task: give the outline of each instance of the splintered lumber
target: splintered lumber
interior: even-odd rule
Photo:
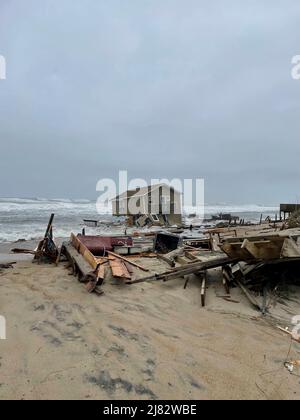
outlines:
[[[147,269],[144,267],[128,259],[113,252],[109,251],[107,251],[107,254],[124,261],[132,265],[133,266],[138,268],[143,271],[148,272],[149,272],[149,269]]]
[[[229,284],[231,283],[232,279],[232,273],[230,268],[227,264],[227,266],[222,267],[222,282],[224,287],[227,294],[230,295],[230,288]]]
[[[247,236],[236,238],[228,238],[222,243],[221,248],[228,256],[238,258],[241,260],[247,261],[253,259],[267,261],[286,257],[291,258],[300,256],[300,248],[296,241],[299,236],[299,233],[296,234],[284,232],[276,235],[273,235]]]
[[[106,267],[108,263],[109,262],[105,261],[101,264],[99,264],[97,271],[97,276],[98,280],[102,280],[102,282],[104,281],[105,277],[105,273]]]
[[[237,262],[237,260],[226,257],[213,259],[205,262],[198,261],[198,262],[188,264],[184,266],[178,267],[166,272],[160,274],[156,274],[129,282],[129,284],[141,283],[141,282],[161,280],[166,281],[176,278],[185,276],[191,274],[198,273],[202,271],[223,266],[226,265]]]
[[[52,226],[55,214],[53,213],[52,213],[49,220],[44,237],[44,239],[39,243],[34,259],[40,259],[45,251],[46,249],[48,239],[51,239],[51,241],[53,236],[52,233]]]
[[[182,247],[179,248],[174,250],[166,254],[157,254],[157,257],[162,260],[169,264],[172,267],[176,266],[175,265],[175,259],[178,257],[183,255],[184,253],[184,248]]]
[[[64,243],[63,246],[63,251],[66,255],[69,261],[70,261],[73,266],[74,263],[82,276],[83,277],[87,276],[91,271],[91,267],[90,265],[82,255],[76,250],[72,244],[68,243]]]
[[[281,253],[282,247],[284,242],[284,238],[278,238],[270,240],[265,240],[251,241],[247,239],[244,240],[241,249],[246,249],[251,255],[254,259],[258,259],[269,260],[279,258]]]
[[[283,244],[281,252],[281,257],[288,257],[286,258],[299,257],[300,255],[300,248],[298,244],[292,239],[290,238],[286,238]]]
[[[184,253],[185,257],[189,259],[190,260],[195,261],[199,261],[199,258],[196,256],[191,252],[186,250]]]
[[[175,267],[175,261],[170,259],[164,255],[162,254],[157,254],[157,258],[165,262],[171,267]]]
[[[110,259],[109,262],[112,272],[113,277],[119,278],[130,279],[131,279],[131,276],[125,264],[125,262],[119,259],[113,258],[115,259]]]
[[[235,281],[246,296],[250,302],[254,307],[260,311],[262,311],[262,308],[255,298],[245,286],[237,279],[235,279]]]
[[[56,264],[57,267],[60,261],[63,248],[62,245],[59,250],[55,264]]]
[[[242,248],[242,242],[236,241],[238,242],[228,242],[226,241],[220,246],[223,252],[232,258],[237,258],[240,260],[246,260],[253,259],[253,257],[246,248]]]
[[[182,266],[184,265],[188,265],[192,262],[189,260],[188,260],[184,257],[179,256],[177,257],[176,258],[176,262]]]
[[[241,272],[243,275],[245,284],[250,284],[253,286],[256,282],[258,285],[262,285],[262,280],[263,278],[278,282],[288,274],[290,278],[298,279],[298,275],[300,268],[300,257],[292,257],[290,258],[283,258],[271,260],[262,261],[255,264],[243,265],[240,262]]]
[[[76,237],[72,232],[71,237],[71,242],[74,248],[78,251],[89,265],[95,270],[97,267],[99,263],[98,259],[94,256],[84,244],[80,241],[78,237]]]

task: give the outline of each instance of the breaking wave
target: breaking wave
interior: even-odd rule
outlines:
[[[12,242],[22,238],[27,240],[40,238],[44,233],[50,214],[55,213],[54,233],[56,237],[69,237],[71,231],[80,232],[84,224],[83,219],[88,219],[108,221],[112,221],[111,208],[104,206],[100,209],[100,215],[97,211],[96,202],[85,199],[63,199],[59,198],[55,199],[37,198],[0,198],[0,242]],[[222,203],[212,205],[208,203],[205,207],[205,217],[221,213],[230,213],[252,221],[258,221],[262,213],[264,218],[269,215],[273,217],[278,210],[275,206],[266,206],[253,204],[245,205],[234,205]],[[201,215],[201,209],[193,207],[187,207],[183,210],[185,215],[193,214]],[[100,229],[97,233],[101,233]]]

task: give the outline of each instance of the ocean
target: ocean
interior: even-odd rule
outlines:
[[[13,242],[22,239],[28,240],[37,239],[43,236],[51,213],[55,213],[54,228],[54,235],[58,238],[62,238],[69,237],[71,232],[77,233],[81,231],[84,226],[83,219],[99,220],[104,222],[99,228],[86,228],[88,234],[106,234],[110,229],[105,224],[105,222],[110,222],[115,220],[111,214],[111,209],[106,207],[101,208],[98,214],[95,201],[83,200],[53,199],[54,200],[35,198],[30,199],[16,198],[0,198],[0,242]],[[274,217],[279,210],[278,206],[246,205],[216,204],[215,205],[207,204],[205,207],[205,218],[209,218],[209,216],[223,212],[232,214],[249,221],[259,221],[262,213],[264,219],[268,216]],[[199,214],[196,208],[184,208],[184,214],[187,215],[193,213]]]

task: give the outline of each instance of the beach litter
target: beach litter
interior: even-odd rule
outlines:
[[[297,361],[289,361],[284,363],[284,365],[290,373],[294,373],[293,372],[295,368],[296,367],[300,366],[300,360],[295,360]]]

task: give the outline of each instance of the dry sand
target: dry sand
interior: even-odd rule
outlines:
[[[238,289],[232,290],[232,298],[240,303],[228,302],[216,296],[225,294],[216,272],[211,272],[206,308],[200,307],[200,285],[197,277],[192,277],[187,289],[183,291],[183,279],[162,283],[143,283],[135,285],[114,284],[112,279],[104,285],[105,295],[99,297],[86,292],[83,285],[70,275],[64,266],[36,265],[29,261],[20,261],[13,269],[4,271],[0,276],[0,314],[5,316],[7,321],[7,340],[0,340],[0,399],[300,399],[300,368],[291,375],[283,365],[287,357],[292,360],[300,359],[300,345],[296,343],[291,344],[290,338],[275,328],[277,322],[289,327],[292,314],[298,314],[300,292],[293,288],[289,300],[277,305],[272,314],[280,319],[264,318],[249,306],[248,302]],[[155,269],[163,271],[167,267],[160,261]],[[147,259],[137,261],[150,265],[154,261]]]

